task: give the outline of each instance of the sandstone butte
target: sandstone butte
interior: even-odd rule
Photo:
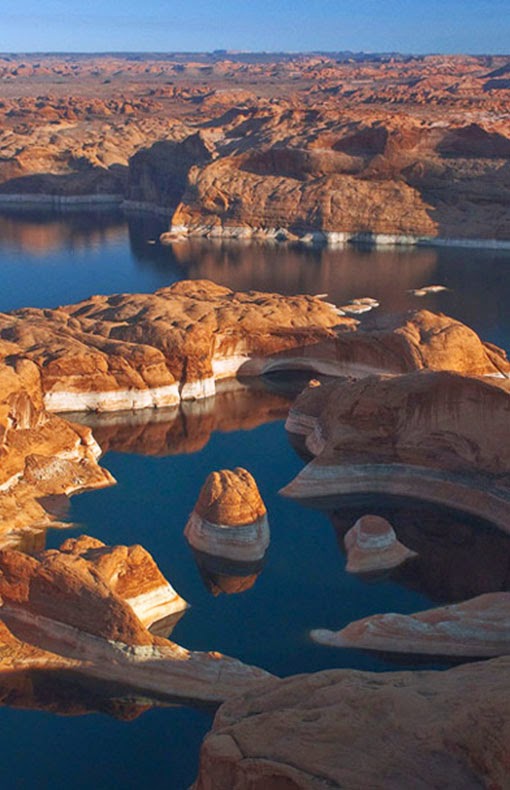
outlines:
[[[350,670],[330,670],[272,681],[229,700],[218,710],[212,730],[203,743],[195,790],[282,790],[323,790],[327,788],[390,790],[397,788],[460,788],[474,790],[482,787],[507,788],[510,763],[509,679],[510,658],[502,658],[440,672],[369,673]]]
[[[395,568],[410,559],[416,556],[415,552],[407,548],[397,539],[394,529],[386,519],[373,515],[366,515],[361,517],[345,535],[344,542],[347,553],[347,560],[346,571],[353,573],[374,573]]]
[[[510,399],[507,380],[467,376],[457,372],[423,370],[400,376],[374,375],[355,381],[338,381],[318,387],[308,387],[297,399],[287,419],[287,429],[305,440],[307,449],[315,457],[282,492],[288,496],[302,498],[334,497],[347,493],[374,493],[414,497],[482,517],[505,531],[510,533],[509,504],[510,500],[508,442]]]
[[[60,58],[51,56],[0,59],[0,196],[5,203],[50,201],[54,203],[111,202],[130,208],[150,207],[168,217],[171,241],[181,234],[220,235],[342,243],[357,239],[378,243],[451,241],[509,245],[508,176],[510,137],[506,116],[509,98],[508,57],[478,56],[383,57],[366,55],[292,56],[213,56],[202,53],[198,59],[163,57],[139,64],[124,56]]]
[[[495,657],[510,654],[510,593],[504,592],[483,595],[462,603],[441,607],[410,615],[403,615],[394,613],[374,615],[352,623],[336,633],[325,629],[312,630],[311,636],[314,641],[334,647],[351,647],[388,652],[411,653],[444,656]]]
[[[213,472],[209,475],[201,489],[198,499],[186,525],[184,534],[192,547],[202,553],[240,562],[254,562],[263,558],[270,542],[270,535],[266,509],[253,476],[245,469],[238,467],[233,470],[227,469]]]
[[[150,632],[146,626],[161,615],[180,612],[186,605],[161,574],[149,554],[140,547],[108,547],[94,539],[83,536],[79,539],[66,541],[59,550],[48,550],[32,556],[11,549],[0,551],[0,674],[27,671],[66,670],[77,675],[121,684],[135,691],[171,698],[217,702],[269,677],[268,673],[217,653],[191,652]]]

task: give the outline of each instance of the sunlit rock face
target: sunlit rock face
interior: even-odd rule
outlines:
[[[505,375],[510,369],[503,351],[482,342],[472,330],[452,318],[423,311],[377,319],[361,327],[356,320],[342,316],[336,306],[311,295],[287,296],[250,291],[238,293],[206,281],[181,282],[151,294],[125,294],[93,297],[78,304],[52,310],[26,309],[0,315],[0,353],[19,362],[32,362],[46,409],[53,412],[87,411],[117,411],[177,405],[180,401],[203,399],[215,393],[217,381],[242,375],[253,376],[280,370],[306,370],[324,374],[364,376],[376,372],[404,373],[425,368],[454,370],[475,375]]]
[[[346,571],[353,573],[374,573],[391,569],[397,567],[417,555],[398,541],[394,529],[386,519],[372,515],[364,515],[356,523],[346,534],[344,540],[347,556]]]
[[[84,536],[78,539],[66,541],[60,550],[47,550],[33,557],[14,550],[0,550],[0,674],[32,670],[65,670],[109,682],[119,683],[136,690],[165,696],[215,702],[268,678],[268,673],[217,653],[201,653],[191,652],[149,631],[146,626],[164,611],[180,611],[186,605],[160,573],[150,555],[140,547],[108,547],[94,539]]]
[[[43,406],[43,392],[37,367],[27,359],[15,359],[8,364],[0,362],[0,546],[6,546],[26,542],[24,535],[35,525],[38,529],[61,520],[62,505],[72,493],[85,489],[100,488],[114,483],[113,477],[96,463],[101,451],[88,427],[74,424],[46,412]]]
[[[46,408],[50,411],[114,411],[176,405],[179,401],[204,398],[214,394],[216,380],[232,378],[238,374],[259,375],[273,357],[297,357],[301,366],[314,365],[314,350],[332,347],[336,335],[333,329],[339,325],[348,331],[357,325],[353,320],[340,317],[335,307],[313,296],[285,296],[255,292],[235,292],[206,281],[182,281],[151,294],[96,296],[79,304],[52,310],[26,309],[0,316],[0,353],[35,363]]]
[[[185,528],[185,536],[192,547],[203,553],[232,560],[249,562],[259,560],[263,557],[268,547],[270,538],[267,512],[254,479],[248,471],[239,467],[233,470],[223,470],[211,473],[202,487],[198,500]]]
[[[99,577],[103,579],[110,589],[128,604],[145,627],[149,627],[156,622],[187,609],[187,604],[164,577],[149,553],[141,545],[108,547],[99,540],[86,536],[82,536],[76,539],[68,539],[62,544],[60,551],[90,563]]]
[[[510,394],[506,379],[468,377],[454,372],[421,371],[403,376],[373,376],[363,380],[334,382],[317,388],[307,388],[295,403],[287,422],[288,431],[305,435],[306,447],[316,457],[283,491],[290,496],[309,498],[361,493],[372,493],[412,497],[457,508],[490,521],[506,531],[510,531],[508,473]]]
[[[463,603],[442,607],[411,615],[391,614],[374,615],[350,624],[338,632],[322,629],[313,630],[310,637],[321,644],[338,647],[353,647],[387,652],[410,653],[444,656],[492,657],[510,654],[510,593],[492,593],[475,598]]]
[[[264,686],[227,701],[218,711],[211,731],[203,743],[195,790],[223,790],[229,788],[280,790],[321,790],[325,787],[393,789],[443,787],[461,788],[502,787],[507,786],[510,736],[509,699],[510,659],[504,658],[469,665],[443,672],[412,672],[370,673],[348,670],[330,670],[269,682]]]

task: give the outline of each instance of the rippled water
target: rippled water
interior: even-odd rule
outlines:
[[[139,413],[123,420],[111,415],[88,418],[105,453],[103,461],[119,482],[116,487],[72,498],[68,519],[80,526],[65,532],[49,531],[45,545],[58,546],[64,537],[85,532],[112,544],[140,542],[153,554],[161,569],[191,606],[177,625],[171,638],[189,648],[219,650],[283,675],[335,666],[377,670],[414,665],[412,659],[391,660],[375,654],[330,649],[310,643],[308,631],[317,627],[339,628],[352,620],[378,611],[410,612],[508,586],[501,559],[510,556],[510,539],[475,521],[419,503],[390,500],[338,501],[333,514],[307,509],[277,493],[304,465],[286,437],[283,425],[291,381],[279,379],[261,383],[253,390],[231,393],[179,410]],[[165,226],[150,216],[126,221],[119,213],[76,213],[63,215],[0,213],[0,265],[3,275],[0,309],[68,303],[98,292],[149,291],[185,277],[205,277],[234,288],[326,293],[339,305],[356,296],[375,296],[387,312],[418,305],[447,312],[469,323],[485,338],[510,348],[508,253],[421,249],[412,251],[312,250],[238,243],[185,242],[168,249],[152,243]],[[99,713],[63,718],[50,713],[1,708],[3,787],[186,787],[195,776],[200,740],[211,724],[209,712],[184,708],[150,710],[130,722]],[[206,475],[214,468],[246,466],[256,478],[270,516],[271,544],[264,568],[252,570],[249,578],[235,578],[236,569],[205,566],[190,550],[181,533]],[[374,511],[389,517],[405,544],[419,552],[420,560],[411,570],[371,584],[345,573],[341,538],[360,514]],[[105,705],[103,693],[75,688],[62,678],[38,684],[37,700],[70,699],[75,710],[101,710],[130,718],[131,708]],[[407,290],[435,282],[452,290],[419,300]],[[221,589],[244,588],[238,594],[221,593]]]

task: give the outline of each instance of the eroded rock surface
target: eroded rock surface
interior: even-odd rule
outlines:
[[[398,541],[394,529],[386,519],[373,515],[365,515],[360,518],[345,536],[344,542],[347,553],[347,560],[346,571],[353,573],[372,573],[391,569],[397,567],[417,554]]]
[[[98,410],[111,411],[169,405],[214,394],[217,380],[243,375],[255,375],[281,369],[307,369],[323,373],[364,375],[377,371],[401,373],[424,368],[456,370],[474,375],[506,375],[510,370],[505,354],[494,346],[482,343],[472,330],[451,318],[420,310],[396,317],[382,318],[360,328],[355,320],[340,316],[337,308],[316,297],[304,295],[288,297],[252,291],[238,293],[206,281],[182,281],[151,294],[126,294],[93,297],[78,304],[52,310],[26,309],[0,315],[0,352],[17,363],[28,360],[34,364],[34,376],[38,373],[45,406],[50,411]]]
[[[445,656],[490,657],[510,654],[510,592],[488,594],[474,598],[466,602],[433,609],[411,615],[391,614],[374,615],[350,624],[338,632],[322,629],[313,630],[310,637],[321,644],[338,647],[352,647],[389,652],[412,653]]]
[[[457,788],[504,787],[508,784],[510,725],[508,716],[510,659],[505,658],[465,666],[445,672],[404,672],[377,674],[346,670],[331,670],[274,681],[226,702],[217,713],[212,730],[202,745],[199,774],[194,790],[281,790],[323,790],[327,787],[387,789],[400,788]]]
[[[509,491],[507,440],[510,408],[510,396],[506,379],[476,378],[449,372],[422,371],[403,376],[373,376],[357,381],[334,382],[317,388],[307,388],[296,401],[287,421],[288,431],[305,436],[307,450],[317,457],[282,491],[287,495],[308,498],[365,492],[413,497],[454,507],[484,518],[506,531],[510,530],[508,515]]]
[[[150,622],[165,609],[175,611],[183,608],[185,604],[161,575],[150,555],[140,547],[107,547],[97,540],[84,536],[76,540],[66,541],[60,550],[48,550],[32,557],[14,550],[0,551],[0,674],[31,669],[61,669],[110,682],[118,682],[133,689],[175,698],[217,702],[234,692],[268,677],[267,673],[216,653],[191,652],[150,632],[143,623]]]
[[[197,502],[185,528],[185,536],[192,547],[202,553],[236,561],[250,562],[262,559],[269,545],[270,535],[266,509],[253,476],[245,469],[237,467],[233,470],[223,470],[211,473],[203,485]]]

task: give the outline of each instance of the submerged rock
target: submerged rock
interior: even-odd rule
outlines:
[[[469,601],[429,610],[412,615],[390,614],[374,615],[350,624],[338,632],[322,629],[312,630],[311,635],[313,640],[322,644],[338,647],[351,647],[388,652],[411,653],[445,656],[494,657],[510,654],[510,593],[490,593],[475,598]]]
[[[373,515],[365,515],[358,520],[345,536],[344,543],[348,556],[346,570],[352,573],[371,573],[394,568],[417,555],[398,541],[394,529],[386,519]]]
[[[269,544],[270,535],[266,509],[259,492],[255,480],[247,470],[238,467],[233,470],[223,470],[211,473],[202,487],[198,500],[185,528],[185,536],[192,547],[202,553],[238,561],[254,561],[263,558]]]

